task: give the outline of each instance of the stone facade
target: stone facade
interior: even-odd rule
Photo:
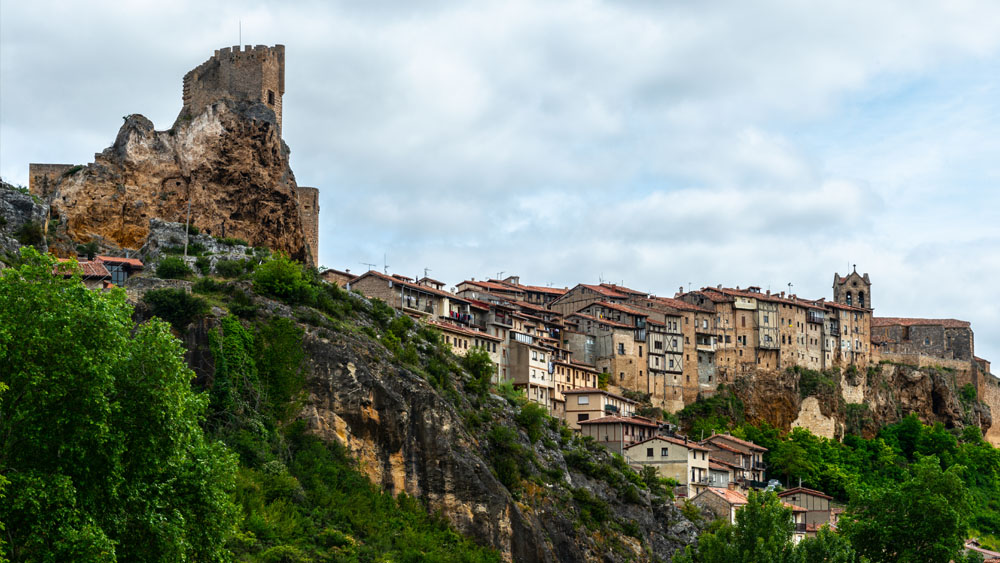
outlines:
[[[280,44],[272,47],[261,45],[254,46],[246,45],[242,52],[239,45],[216,50],[212,57],[185,75],[183,81],[183,106],[178,119],[189,119],[201,113],[205,107],[221,99],[264,103],[275,112],[279,134],[282,123],[282,99],[285,89],[285,46]]]
[[[319,189],[312,187],[306,187],[298,186],[296,190],[297,202],[304,236],[308,249],[311,254],[314,265],[319,265],[318,256],[318,238],[319,202]]]
[[[75,166],[71,164],[49,164],[29,163],[29,191],[43,198],[49,194],[56,183],[61,177]]]
[[[953,319],[931,319],[884,317],[874,317],[872,321],[872,341],[878,344],[880,353],[902,355],[924,355],[937,358],[962,361],[972,363],[974,356],[974,336],[969,322]]]

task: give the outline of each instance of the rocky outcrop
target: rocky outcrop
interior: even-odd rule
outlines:
[[[274,112],[264,104],[223,100],[208,106],[196,117],[179,119],[169,131],[155,131],[152,122],[138,114],[127,116],[113,145],[95,156],[95,162],[85,167],[77,167],[46,184],[44,197],[51,202],[53,213],[63,219],[68,235],[81,243],[99,237],[102,241],[138,251],[146,240],[152,219],[184,223],[190,207],[190,223],[211,236],[242,238],[253,245],[284,251],[300,261],[310,262],[296,200],[296,183],[288,162],[290,152],[279,136]]]
[[[422,378],[390,362],[383,348],[370,340],[340,332],[329,339],[312,334],[304,344],[310,361],[310,396],[303,414],[311,429],[320,436],[343,443],[359,461],[361,470],[393,495],[403,492],[427,500],[432,511],[439,511],[460,531],[496,548],[514,561],[584,561],[669,560],[675,550],[694,541],[698,531],[671,503],[659,503],[644,493],[638,502],[625,502],[611,486],[568,467],[553,431],[533,445],[520,433],[521,446],[533,451],[547,473],[564,475],[564,481],[548,478],[546,486],[529,483],[520,499],[515,499],[492,472],[487,460],[487,442],[468,428],[454,406]],[[615,551],[598,541],[581,525],[572,500],[572,489],[583,488],[609,506],[616,520],[634,523],[640,539],[603,529],[599,535],[618,535]],[[492,397],[495,422],[515,429],[514,411],[503,412],[504,399]]]
[[[17,253],[22,244],[32,244],[43,253],[48,249],[43,234],[47,224],[48,206],[27,193],[5,182],[0,181],[0,256]]]
[[[839,439],[848,431],[871,439],[882,427],[894,423],[911,414],[915,414],[926,424],[941,423],[949,428],[979,426],[986,436],[993,424],[991,410],[987,403],[964,395],[961,391],[969,376],[951,369],[884,363],[862,370],[811,372],[807,370],[762,371],[737,379],[732,390],[743,401],[746,418],[752,422],[765,421],[784,431],[796,426],[802,426],[819,435]]]

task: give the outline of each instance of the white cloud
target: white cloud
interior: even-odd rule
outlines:
[[[669,294],[682,284],[774,285],[814,296],[829,295],[831,273],[855,262],[872,274],[884,312],[959,316],[974,321],[982,354],[1000,353],[997,309],[981,306],[1000,271],[997,180],[1000,6],[991,2],[852,2],[809,4],[791,1],[698,3],[551,1],[475,2],[249,2],[0,2],[0,175],[24,183],[29,161],[83,162],[112,142],[122,115],[139,111],[166,129],[180,108],[180,77],[220,47],[237,43],[237,20],[243,21],[243,43],[288,45],[284,128],[298,182],[322,188],[321,262],[344,268],[388,254],[390,265],[410,274],[429,266],[444,281],[517,271],[529,282],[569,285],[602,277]],[[960,297],[925,299],[944,286]]]

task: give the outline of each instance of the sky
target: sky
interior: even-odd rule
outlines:
[[[973,322],[977,355],[1000,362],[1000,223],[1000,3],[963,0],[807,3],[791,0],[694,2],[620,1],[236,2],[0,1],[0,176],[26,185],[29,162],[84,163],[113,142],[123,115],[139,112],[167,130],[181,108],[181,77],[225,45],[286,44],[283,131],[298,184],[320,188],[320,264],[361,272],[368,262],[411,277],[427,274],[452,286],[465,279],[520,275],[522,283],[563,287],[604,280],[671,297],[680,287],[755,285],[811,298],[832,297],[833,273],[869,272],[875,315],[957,318]]]

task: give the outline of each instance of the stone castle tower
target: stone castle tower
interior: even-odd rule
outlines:
[[[842,277],[835,273],[833,285],[833,299],[837,303],[863,308],[872,309],[871,300],[871,284],[868,272],[860,276],[855,269],[849,276]]]
[[[246,45],[242,51],[238,45],[217,50],[211,58],[186,74],[183,79],[183,106],[180,116],[196,116],[206,106],[221,99],[227,99],[264,103],[275,112],[279,136],[282,124],[282,98],[285,88],[285,46],[280,44],[272,47],[261,45],[254,46]]]

